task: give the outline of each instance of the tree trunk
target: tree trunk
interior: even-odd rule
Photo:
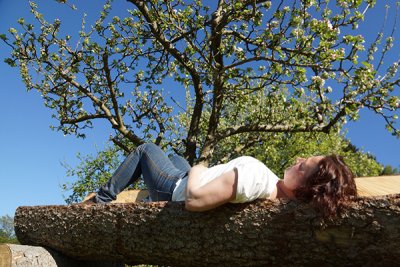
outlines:
[[[228,204],[213,210],[199,213],[185,211],[182,202],[133,203],[84,206],[79,205],[65,206],[50,206],[18,207],[15,216],[15,228],[18,239],[23,244],[47,246],[73,258],[89,260],[112,260],[135,264],[141,263],[174,266],[320,266],[398,266],[400,258],[400,194],[381,197],[359,198],[352,203],[343,215],[332,221],[323,220],[310,205],[291,201],[275,200],[258,200],[252,203],[238,204]]]
[[[21,245],[9,244],[0,244],[0,267],[123,267],[123,264],[105,262],[93,261],[83,261],[75,260],[63,255],[62,254],[51,249],[47,249],[43,247]]]

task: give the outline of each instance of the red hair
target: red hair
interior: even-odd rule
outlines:
[[[351,196],[357,196],[357,191],[354,176],[351,170],[344,162],[342,157],[337,155],[326,156],[318,162],[318,170],[308,177],[305,184],[294,191],[295,197],[299,200],[309,203],[312,203],[317,209],[321,213],[326,217],[334,217],[339,213],[346,204]]]

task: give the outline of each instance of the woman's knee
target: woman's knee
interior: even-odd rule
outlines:
[[[143,151],[146,150],[146,151],[156,148],[160,149],[159,148],[159,147],[153,143],[146,143],[139,145],[137,148],[137,150]]]

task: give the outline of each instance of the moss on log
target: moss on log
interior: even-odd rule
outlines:
[[[213,210],[201,213],[187,212],[181,202],[134,203],[82,206],[77,205],[65,206],[48,206],[18,207],[15,216],[15,228],[18,239],[23,244],[47,246],[73,258],[85,260],[112,260],[135,264],[141,263],[174,266],[205,266],[209,265],[226,266],[396,266],[400,258],[400,194],[374,198],[362,198],[355,200],[342,216],[332,221],[322,219],[310,205],[298,203],[294,201],[277,201],[263,200],[242,204],[228,204]]]

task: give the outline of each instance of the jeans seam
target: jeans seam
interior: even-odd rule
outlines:
[[[131,162],[127,159],[125,159],[125,160],[120,167],[121,169],[118,173],[118,175],[119,177],[128,166],[128,162]],[[132,156],[130,155],[132,154],[128,155],[128,157]]]

